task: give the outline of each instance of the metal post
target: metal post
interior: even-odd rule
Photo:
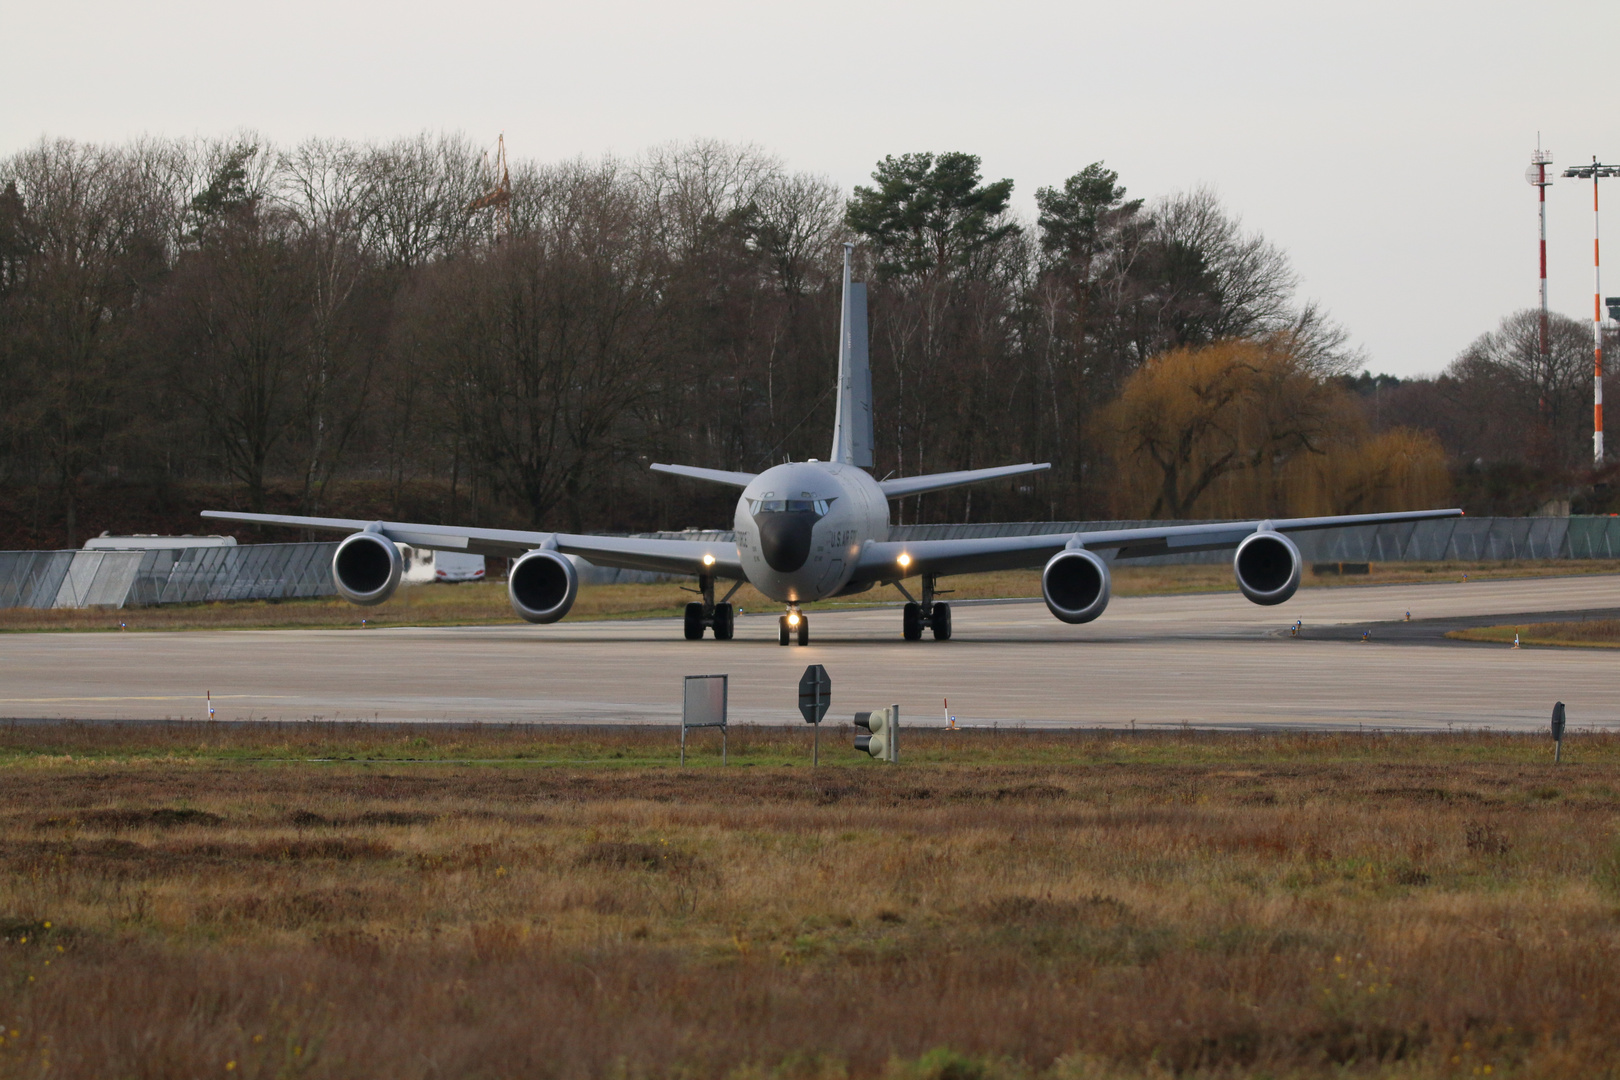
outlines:
[[[1602,385],[1603,365],[1602,345],[1603,333],[1603,317],[1599,241],[1600,237],[1599,218],[1599,193],[1597,159],[1593,157],[1594,258],[1594,465],[1601,468],[1604,458]]]
[[[821,709],[823,697],[821,684],[818,680],[816,687],[816,710],[818,718],[813,725],[814,730],[813,739],[813,759],[812,764],[813,768],[819,768],[819,734]]]
[[[1620,167],[1601,165],[1594,156],[1590,166],[1578,166],[1564,170],[1564,177],[1591,178],[1593,183],[1594,239],[1594,414],[1593,440],[1594,467],[1602,467],[1604,460],[1602,384],[1603,370],[1602,344],[1603,330],[1603,309],[1601,283],[1598,181],[1602,178],[1620,177]]]

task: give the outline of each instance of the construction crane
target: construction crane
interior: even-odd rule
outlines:
[[[499,242],[509,237],[512,229],[511,204],[511,187],[503,133],[499,136],[493,160],[487,150],[484,155],[482,170],[487,188],[486,193],[471,202],[465,210],[469,215],[487,209],[495,211],[495,240]]]

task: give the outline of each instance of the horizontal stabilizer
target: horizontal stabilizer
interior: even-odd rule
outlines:
[[[690,466],[655,463],[649,466],[652,471],[685,477],[744,489],[758,474],[711,469]]]
[[[887,498],[897,498],[1041,471],[1050,470],[1050,463],[1027,463],[1023,464],[884,480],[879,483]]]

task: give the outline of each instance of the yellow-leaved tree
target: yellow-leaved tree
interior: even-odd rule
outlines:
[[[1373,434],[1352,395],[1302,362],[1286,335],[1257,339],[1235,339],[1170,351],[1151,359],[1128,378],[1118,399],[1102,411],[1097,431],[1116,464],[1115,511],[1123,516],[1167,518],[1292,516],[1421,508],[1439,505],[1450,492],[1443,451],[1431,435],[1402,428]]]

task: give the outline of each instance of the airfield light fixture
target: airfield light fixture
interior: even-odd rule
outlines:
[[[898,741],[899,705],[891,705],[886,708],[869,712],[860,712],[855,715],[854,724],[859,732],[854,741],[854,748],[859,752],[864,753],[875,759],[888,763],[898,763]]]

